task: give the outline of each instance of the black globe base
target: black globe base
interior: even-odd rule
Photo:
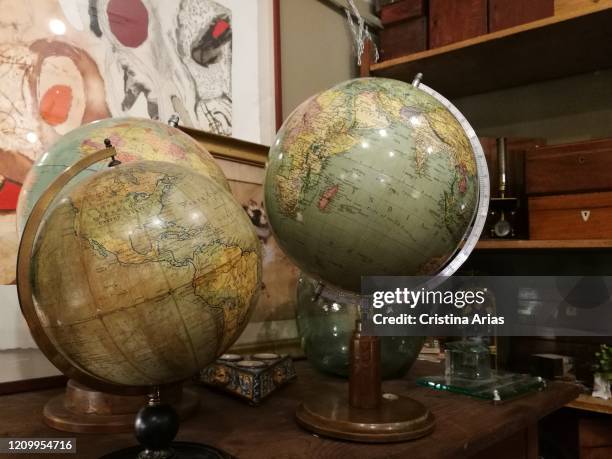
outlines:
[[[189,442],[172,442],[179,429],[179,419],[177,413],[171,405],[160,403],[158,388],[150,397],[149,404],[141,409],[138,413],[135,420],[135,435],[140,445],[126,448],[105,455],[100,459],[226,459],[234,457],[219,449],[206,445]]]
[[[235,457],[224,451],[207,445],[190,442],[172,442],[169,446],[169,450],[164,451],[161,456],[155,451],[147,451],[141,446],[135,446],[116,451],[101,457],[100,459],[160,459],[164,458],[175,459],[231,459]],[[164,455],[169,452],[171,455]]]

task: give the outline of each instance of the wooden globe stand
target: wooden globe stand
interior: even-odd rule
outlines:
[[[18,290],[22,312],[39,347],[54,365],[70,378],[65,393],[50,400],[45,406],[43,413],[45,422],[51,427],[64,431],[79,433],[113,433],[131,431],[136,414],[146,399],[145,395],[147,388],[127,388],[102,383],[88,374],[81,372],[57,352],[44,331],[39,327],[32,298],[32,288],[29,280],[32,250],[36,233],[46,211],[61,189],[75,176],[83,170],[97,162],[110,158],[109,167],[114,167],[122,163],[114,157],[116,153],[109,139],[104,139],[105,148],[80,160],[59,176],[43,193],[32,210],[22,236],[18,260]],[[181,418],[185,418],[196,412],[200,402],[195,394],[189,391],[182,391],[181,384],[163,389],[163,396],[176,407]]]
[[[319,434],[346,440],[377,443],[401,441],[419,438],[432,432],[434,427],[434,417],[425,406],[415,401],[393,394],[383,394],[381,390],[380,345],[378,338],[362,336],[359,323],[351,341],[349,394],[337,394],[321,395],[301,403],[296,413],[298,423],[307,429]],[[476,133],[465,118],[452,103],[434,90],[421,83],[422,74],[418,73],[411,84],[434,99],[452,115],[459,124],[472,150],[477,180],[477,205],[466,228],[462,238],[439,271],[435,274],[434,283],[453,275],[466,260],[478,241],[484,227],[488,213],[490,186],[486,159]],[[280,164],[271,155],[271,163],[267,170],[266,180],[271,180]],[[325,281],[326,272],[320,272],[306,260],[304,271],[315,270],[310,274],[317,274]],[[304,226],[300,231],[313,231],[308,235],[316,238],[319,227]],[[290,256],[299,262],[301,258],[296,249]],[[334,245],[336,240],[331,238],[324,243]],[[415,275],[408,272],[395,272],[394,274]],[[282,240],[285,235],[289,237],[290,233],[276,235]],[[274,228],[273,218],[269,221]],[[358,186],[354,183],[347,186]],[[307,156],[303,161],[308,162]]]
[[[321,435],[350,441],[374,443],[384,443],[411,440],[430,434],[434,430],[435,421],[431,412],[422,404],[412,399],[394,394],[383,394],[381,388],[380,338],[375,336],[362,336],[361,331],[361,323],[358,319],[350,344],[350,369],[348,393],[327,393],[301,403],[297,409],[296,416],[298,423],[306,429]]]
[[[230,458],[227,453],[205,445],[183,442],[172,442],[178,430],[180,416],[171,404],[173,391],[179,412],[184,416],[193,413],[198,405],[197,396],[187,391],[181,392],[180,386],[155,386],[151,392],[151,386],[123,386],[107,383],[74,365],[60,353],[39,322],[33,298],[33,287],[30,279],[33,249],[36,235],[46,211],[60,192],[72,178],[95,163],[110,158],[109,167],[119,166],[121,162],[115,158],[116,152],[109,139],[104,139],[105,148],[80,159],[56,178],[40,197],[34,206],[26,223],[20,243],[17,266],[17,286],[21,309],[33,338],[48,359],[72,381],[68,385],[66,395],[52,400],[45,406],[45,420],[54,427],[73,432],[116,432],[112,429],[122,429],[129,420],[141,445],[116,452],[104,457],[112,458],[149,459]],[[141,407],[143,394],[148,394],[148,405],[139,410],[134,419],[133,414],[124,412],[135,410],[135,399]],[[104,426],[104,416],[110,424]],[[95,413],[97,421],[92,422]],[[165,399],[162,404],[162,393]]]
[[[49,400],[44,407],[43,414],[44,422],[49,426],[58,430],[77,433],[123,433],[132,431],[137,413],[147,401],[147,396],[140,394],[115,394],[99,391],[86,386],[70,378],[67,384],[65,393]],[[161,389],[161,401],[172,405],[181,420],[188,418],[197,412],[199,405],[199,396],[193,391],[183,388],[181,384],[173,385]]]
[[[171,405],[161,402],[159,387],[155,387],[149,397],[147,405],[140,409],[134,422],[135,436],[141,445],[126,448],[103,456],[99,459],[232,459],[231,455],[219,449],[206,445],[190,442],[172,442],[179,429],[179,416]]]

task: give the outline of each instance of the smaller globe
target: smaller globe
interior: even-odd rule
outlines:
[[[302,274],[297,283],[297,322],[302,348],[309,362],[321,372],[342,377],[349,377],[350,353],[349,345],[351,336],[355,327],[355,322],[359,317],[358,296],[335,291],[332,299],[325,291],[316,298],[317,282]],[[416,360],[425,341],[424,337],[381,337],[381,372],[383,379],[398,378],[403,376],[412,366]]]
[[[69,132],[52,145],[34,164],[27,175],[18,201],[17,212],[18,227],[21,233],[35,203],[54,179],[70,166],[80,159],[104,148],[104,140],[109,139],[117,151],[117,159],[123,162],[143,160],[162,161],[178,164],[209,177],[229,191],[229,185],[221,170],[209,152],[192,138],[180,130],[162,122],[141,118],[109,118],[96,121],[79,127]],[[101,163],[95,165],[84,171],[68,185],[71,186],[91,174],[107,166]]]
[[[240,335],[256,302],[261,282],[261,261],[260,244],[248,216],[228,191],[211,178],[175,164],[147,161],[139,161],[116,166],[87,177],[74,187],[60,194],[40,226],[33,250],[31,278],[38,331],[46,334],[53,346],[74,368],[98,381],[117,385],[142,386],[173,383],[188,378],[222,354]]]

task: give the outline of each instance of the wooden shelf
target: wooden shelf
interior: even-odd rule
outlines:
[[[605,400],[588,395],[584,394],[580,394],[576,399],[568,403],[566,407],[592,412],[607,414],[612,414],[612,400]]]
[[[476,246],[476,250],[507,250],[538,249],[554,250],[571,249],[612,249],[612,239],[582,240],[502,240],[492,239],[490,240],[480,240]]]
[[[574,75],[612,67],[612,1],[604,4],[547,18],[445,46],[377,63],[370,66],[370,75],[392,78],[410,82],[419,71],[424,74],[423,82],[447,97],[453,98],[492,91],[542,81]]]

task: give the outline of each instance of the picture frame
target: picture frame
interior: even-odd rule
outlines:
[[[141,6],[122,9],[121,3],[108,0],[47,0],[34,9],[17,0],[6,0],[6,18],[12,26],[0,29],[0,45],[4,58],[1,62],[0,133],[0,285],[13,285],[19,238],[15,230],[18,197],[31,167],[61,137],[79,126],[110,117],[144,117],[166,122],[173,115],[178,114],[183,125],[252,142],[271,143],[282,120],[280,9],[279,0],[183,0],[175,2],[140,0],[133,3]]]
[[[179,125],[179,129],[189,135],[205,148],[215,158],[263,168],[267,160],[269,147],[260,144],[215,134]]]
[[[138,72],[131,76],[156,81],[158,89],[178,82],[159,71],[151,72],[149,64],[151,50],[164,51],[167,58],[157,61],[168,73],[180,65],[192,67],[184,73],[193,73],[193,65],[185,55],[183,64],[178,63],[176,53],[168,53],[168,37],[176,37],[176,48],[191,49],[186,43],[196,43],[198,35],[191,32],[205,30],[212,14],[180,16],[181,20],[189,22],[193,27],[174,27],[178,15],[170,14],[180,2],[141,1],[148,10],[148,34],[143,34],[143,44],[131,43],[124,47],[113,42],[121,38],[120,25],[107,18],[107,0],[56,0],[41,3],[40,8],[32,9],[25,3],[12,0],[7,3],[6,20],[14,26],[4,28],[0,41],[4,52],[11,57],[4,60],[5,107],[5,128],[0,136],[0,298],[3,305],[0,349],[13,360],[12,369],[0,383],[0,391],[17,392],[35,382],[62,377],[38,350],[20,313],[14,274],[19,239],[16,229],[16,208],[19,191],[32,164],[61,136],[80,125],[111,116],[150,116],[151,107],[155,106],[160,121],[165,122],[172,110],[155,98],[140,90],[133,92],[136,101],[128,100],[122,76],[105,81],[118,72],[120,61],[129,66],[140,65],[136,70],[148,69],[148,79]],[[229,47],[224,38],[231,30],[233,122],[232,136],[263,142],[271,142],[282,121],[282,109],[280,35],[280,0],[249,1],[245,0],[186,0],[182,3],[201,7],[205,4],[219,3],[211,30],[219,42],[216,47],[207,42],[208,50]],[[208,149],[218,158],[262,168],[267,150],[265,146],[211,134],[206,139]],[[45,95],[65,94],[67,90],[71,96],[60,101],[71,100],[71,105],[52,103],[58,100],[45,100]],[[113,15],[120,20],[127,14],[131,23],[141,21],[132,10]],[[232,13],[229,30],[222,14],[224,9]],[[187,133],[198,138],[204,126],[203,124]],[[124,49],[123,62],[112,54],[118,48]],[[209,90],[211,85],[199,83],[194,87]],[[201,54],[192,59],[210,57],[205,48]],[[188,108],[195,105],[186,100],[182,104]],[[63,107],[64,112],[58,113],[54,107]],[[188,118],[179,113],[183,124]],[[134,90],[141,87],[134,80]],[[13,86],[26,84],[22,89]]]

